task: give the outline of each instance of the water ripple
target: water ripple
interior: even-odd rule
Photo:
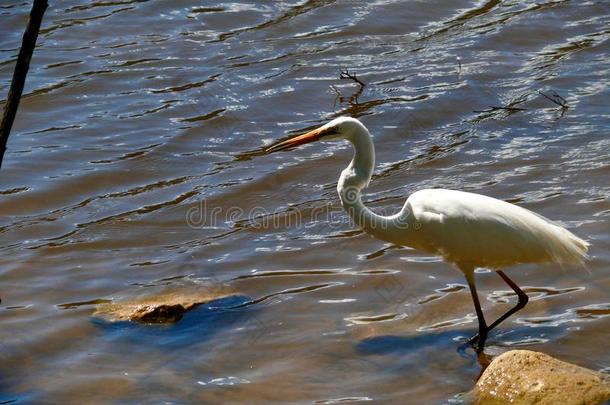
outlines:
[[[600,303],[569,309],[562,313],[540,317],[533,317],[519,318],[516,322],[531,326],[559,326],[566,323],[588,322],[610,316],[610,303]]]

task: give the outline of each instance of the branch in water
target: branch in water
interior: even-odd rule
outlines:
[[[511,111],[515,112],[516,111],[524,111],[528,109],[515,107],[494,106],[490,106],[490,108],[486,110],[475,110],[472,112],[479,113],[486,113],[495,111],[500,110]]]
[[[367,85],[359,79],[358,78],[355,74],[350,73],[347,69],[345,71],[341,71],[339,79],[344,80],[351,80],[357,83],[363,87]]]
[[[546,94],[541,91],[538,91],[538,93],[549,100],[555,104],[556,104],[564,109],[568,109],[569,108],[566,100],[557,93],[557,92],[553,91],[552,97]]]
[[[34,0],[28,23],[23,36],[22,43],[15,67],[4,110],[4,114],[0,123],[0,169],[6,148],[7,141],[15,118],[29,68],[30,61],[33,53],[44,13],[48,5],[46,0]]]

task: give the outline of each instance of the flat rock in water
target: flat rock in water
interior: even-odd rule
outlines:
[[[183,278],[150,285],[139,286],[122,291],[107,298],[109,302],[97,305],[93,315],[112,322],[121,321],[132,321],[144,323],[171,323],[180,320],[185,313],[198,305],[236,294],[232,288],[226,285],[193,279]]]
[[[567,405],[593,405],[601,404],[610,399],[610,376],[585,368],[561,361],[543,353],[525,350],[511,350],[495,358],[484,372],[477,383],[473,393],[475,405],[498,405],[502,404],[521,405],[554,405],[558,404]]]

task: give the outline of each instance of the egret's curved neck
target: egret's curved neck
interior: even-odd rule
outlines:
[[[354,148],[354,156],[348,167],[344,169],[338,182],[337,188],[343,207],[358,226],[368,233],[385,240],[391,241],[391,236],[396,230],[398,226],[395,222],[400,220],[400,213],[387,217],[376,214],[364,205],[361,200],[361,190],[367,186],[372,176],[375,163],[375,155],[373,142],[367,129],[363,126],[360,130],[352,132],[346,139],[351,142]]]

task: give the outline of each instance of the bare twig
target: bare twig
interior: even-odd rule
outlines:
[[[552,96],[550,96],[546,94],[541,91],[538,91],[538,93],[555,104],[559,106],[563,109],[567,109],[569,108],[566,100],[556,92],[554,90]]]
[[[6,148],[7,141],[15,118],[24,86],[30,62],[35,46],[44,13],[48,5],[47,0],[34,0],[29,20],[24,33],[20,50],[15,67],[5,106],[4,107],[4,112],[0,126],[0,169]]]
[[[336,96],[333,108],[333,110],[336,106],[338,100],[339,103],[343,103],[347,101],[350,105],[358,105],[358,97],[362,94],[366,85],[362,80],[358,79],[356,75],[351,73],[347,69],[341,71],[339,78],[342,80],[351,80],[359,84],[359,89],[348,97],[344,96],[338,88],[334,85],[330,85],[330,88],[335,92]]]
[[[516,107],[492,106],[490,106],[490,108],[486,110],[475,110],[472,112],[479,113],[486,113],[495,111],[500,110],[510,111],[514,112],[519,111],[524,111],[528,109]]]
[[[358,78],[355,74],[350,73],[347,69],[345,71],[341,71],[339,79],[344,80],[350,80],[354,81],[363,87],[367,85],[359,79]]]

